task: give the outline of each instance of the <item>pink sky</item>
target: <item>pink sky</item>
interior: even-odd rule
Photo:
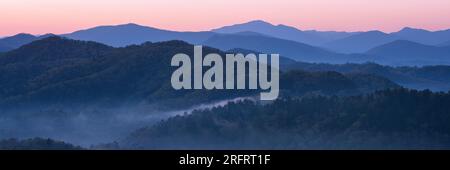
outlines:
[[[10,35],[22,32],[37,34],[52,33],[65,33],[100,25],[111,25],[129,23],[134,23],[166,29],[185,31],[191,31],[208,30],[226,25],[260,19],[276,24],[291,25],[303,30],[309,29],[347,31],[362,31],[378,29],[387,32],[396,31],[406,26],[434,30],[446,29],[450,28],[450,0],[0,0],[0,36]]]

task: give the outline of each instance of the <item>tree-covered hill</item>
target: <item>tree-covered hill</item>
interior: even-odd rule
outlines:
[[[6,53],[0,56],[0,98],[0,104],[7,106],[27,105],[31,104],[44,105],[72,104],[107,103],[111,105],[132,102],[159,102],[179,107],[230,98],[255,95],[256,91],[235,90],[237,91],[217,90],[175,90],[171,87],[170,80],[171,74],[176,68],[170,66],[171,57],[178,53],[185,53],[193,57],[193,45],[180,41],[172,41],[153,43],[147,43],[120,48],[116,48],[93,42],[72,40],[59,37],[50,37],[41,40],[35,41],[20,48]],[[374,78],[361,81],[363,76],[347,76],[336,72],[314,73],[282,73],[280,82],[282,89],[291,91],[298,95],[313,91],[319,91],[325,94],[355,94],[374,91],[380,89],[399,87],[385,78],[367,75]],[[204,47],[203,54],[218,53],[225,57],[224,52],[214,48]]]
[[[347,97],[335,97],[311,96],[298,99],[287,98],[278,100],[270,104],[260,104],[250,101],[231,103],[223,107],[195,111],[191,114],[171,118],[154,125],[136,131],[120,142],[121,147],[128,148],[167,149],[219,149],[350,149],[435,149],[450,148],[450,105],[450,93],[433,93],[429,91],[421,91],[402,89],[395,89],[376,92],[372,94]]]
[[[450,77],[450,66],[440,65],[433,66],[413,67],[394,67],[381,65],[373,63],[355,64],[341,64],[337,65],[327,64],[319,64],[296,62],[292,63],[286,64],[284,68],[286,71],[291,70],[302,70],[311,72],[324,71],[335,71],[344,74],[367,74],[374,75],[386,78],[404,87],[414,89],[429,89],[433,91],[450,91],[450,79],[447,77]]]

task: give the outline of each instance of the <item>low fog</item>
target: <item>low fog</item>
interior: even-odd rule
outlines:
[[[0,116],[0,139],[13,138],[20,138],[18,139],[37,137],[50,138],[67,142],[85,147],[119,140],[135,130],[146,126],[150,126],[155,123],[172,116],[187,114],[196,109],[205,109],[224,105],[229,102],[243,100],[248,98],[236,98],[229,100],[224,100],[195,106],[181,110],[160,110],[157,104],[131,104],[127,106],[109,107],[97,106],[99,105],[86,106],[82,108],[65,107],[45,108],[27,108],[4,112]]]

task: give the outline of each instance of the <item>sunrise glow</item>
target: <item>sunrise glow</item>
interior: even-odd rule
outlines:
[[[258,19],[277,24],[291,25],[303,30],[314,29],[321,30],[354,31],[381,30],[387,32],[397,31],[405,26],[435,30],[450,29],[450,1],[446,0],[366,0],[279,0],[275,1],[257,0],[164,0],[129,0],[125,1],[115,0],[100,0],[96,1],[82,0],[67,0],[63,1],[57,0],[1,0],[0,5],[0,36],[5,36],[22,32],[37,34],[50,33],[66,33],[93,26],[132,23],[173,30],[190,31],[208,30],[226,25],[245,22]]]

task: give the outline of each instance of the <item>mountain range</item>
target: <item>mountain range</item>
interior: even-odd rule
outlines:
[[[283,67],[286,70],[303,70],[312,72],[323,71],[333,71],[338,72],[344,74],[363,74],[374,75],[386,78],[404,87],[414,89],[429,89],[435,91],[450,91],[450,79],[447,78],[450,76],[450,66],[435,66],[413,67],[394,67],[381,65],[373,63],[355,64],[340,64],[336,65],[330,64],[317,64],[298,62],[291,62]]]
[[[213,32],[224,33],[235,33],[249,31],[255,32],[283,39],[286,39],[308,44],[325,48],[338,52],[349,53],[362,53],[377,46],[397,40],[407,40],[427,45],[432,45],[436,46],[445,42],[450,41],[450,30],[432,31],[407,27],[397,32],[389,33],[385,33],[380,31],[354,32],[319,31],[312,30],[308,31],[303,31],[296,28],[283,25],[278,25],[276,26],[263,21],[258,20],[241,24],[237,24],[212,30]]]
[[[354,35],[341,39],[330,42],[327,43],[323,45],[324,48],[339,52],[348,53],[363,53],[370,49],[375,47],[381,45],[391,42],[398,39],[388,34],[384,33],[380,31],[368,31],[370,32],[365,32]]]
[[[239,33],[235,34],[226,34],[216,35],[210,38],[202,44],[213,47],[218,48],[225,51],[230,49],[239,48],[251,50],[269,54],[273,53],[277,53],[281,55],[286,56],[292,59],[300,61],[312,62],[316,62],[327,61],[331,63],[341,63],[346,59],[347,55],[342,55],[316,47],[302,43],[298,42],[265,36],[257,35],[242,35]]]
[[[418,29],[407,27],[406,27],[401,30],[397,32],[391,33],[391,35],[398,37],[403,40],[407,40],[423,44],[430,45],[438,45],[444,42],[449,41],[450,33],[450,29],[438,31],[430,31],[422,29]]]
[[[101,26],[77,31],[59,36],[77,40],[93,41],[114,47],[124,47],[130,45],[136,45],[146,42],[158,42],[172,40],[181,40],[193,44],[200,44],[218,48],[225,51],[235,48],[245,49],[267,53],[277,53],[294,60],[306,62],[339,64],[373,62],[381,64],[397,66],[414,66],[450,64],[450,56],[445,47],[450,45],[450,30],[434,31],[435,32],[420,29],[406,28],[394,33],[386,33],[379,31],[357,32],[346,32],[303,30],[284,25],[275,25],[259,20],[246,23],[233,25],[202,32],[183,32],[166,30],[134,24],[128,24],[109,26]],[[0,39],[0,52],[10,51],[30,42],[53,35],[34,36],[29,34],[20,34]]]
[[[207,32],[181,32],[164,30],[130,23],[130,24],[119,25],[111,26],[101,26],[88,29],[84,30],[77,31],[69,34],[64,34],[60,36],[67,37],[73,39],[79,40],[94,41],[116,47],[122,47],[135,44],[135,45],[143,43],[148,41],[152,42],[156,42],[172,40],[180,40],[188,42],[194,44],[198,44],[204,41],[216,33],[205,31]]]
[[[79,65],[74,63],[83,63],[89,61],[86,57],[104,58],[105,55],[120,55],[118,54],[110,54],[114,51],[123,51],[112,47],[94,42],[74,41],[68,39],[54,40],[56,38],[52,38],[45,41],[36,41],[20,48],[3,54],[0,64],[9,66],[1,69],[3,73],[0,77],[4,80],[2,90],[14,94],[14,90],[7,88],[9,87],[20,91],[28,88],[19,86],[17,84],[23,84],[22,80],[32,79],[36,82],[42,78],[48,78],[50,73],[55,73],[59,69],[64,68],[78,69],[78,71],[70,71],[80,75],[87,74],[91,74],[88,72],[84,73],[79,70],[87,70],[94,71],[100,69],[106,69],[106,65],[84,69],[87,65]],[[398,68],[369,64],[352,65],[352,64],[337,65],[325,64],[312,64],[296,61],[282,56],[280,65],[287,69],[303,69],[309,71],[337,71],[346,74],[355,72],[366,74],[373,74],[379,76],[386,77],[399,84],[407,87],[423,89],[424,88],[430,88],[436,90],[448,90],[450,82],[445,81],[449,69],[445,66],[440,67],[440,71],[437,70],[424,76],[420,77],[421,74],[411,75],[408,73],[414,73],[414,67],[402,67]],[[410,59],[418,60],[426,56],[430,56],[428,61],[434,61],[434,64],[447,64],[445,58],[450,52],[449,48],[445,47],[438,47],[425,45],[403,40],[399,40],[373,49],[368,52],[371,55],[382,57],[373,57],[379,62],[385,62],[390,59],[383,59],[383,56],[394,58],[398,62],[405,62]],[[209,44],[214,46],[220,46],[223,51],[234,46],[225,46],[221,43],[230,39],[243,44],[237,46],[252,47],[257,50],[251,50],[240,48],[234,48],[226,52],[255,53],[272,52],[264,49],[264,43],[268,38],[278,40],[280,50],[284,50],[283,47],[290,46],[294,48],[302,49],[301,52],[309,52],[308,49],[312,49],[309,54],[326,54],[336,57],[340,57],[340,55],[322,49],[288,40],[277,39],[269,37],[254,35],[230,35],[226,34],[211,38]],[[135,49],[142,46],[148,47],[152,43],[148,43],[140,46],[131,46],[124,49]],[[42,75],[42,77],[32,77],[49,69],[53,71]],[[434,67],[424,67],[423,70],[430,70],[430,68],[439,68],[439,66]],[[21,77],[20,79],[10,79],[9,76],[14,77],[14,76]],[[61,74],[62,77],[69,78],[66,74]],[[127,56],[128,54],[122,53],[121,56]],[[168,54],[164,59],[171,58]],[[429,78],[439,76],[439,79]],[[299,60],[308,60],[308,58],[298,59]],[[149,67],[155,63],[148,63]],[[39,85],[39,83],[31,83],[34,85]],[[405,59],[399,58],[406,55]],[[178,45],[176,42],[171,45]],[[71,67],[66,66],[67,62]],[[423,63],[426,61],[417,61]],[[56,68],[51,68],[55,66],[59,66]],[[47,82],[51,84],[55,82]],[[414,55],[408,55],[410,53]]]
[[[409,65],[407,64],[415,65],[419,64],[426,65],[436,65],[440,64],[445,65],[450,65],[449,56],[450,58],[450,47],[446,46],[442,47],[427,45],[405,40],[398,40],[373,48],[366,52],[366,54],[373,56],[380,62],[385,61],[389,61],[392,63],[399,63]]]
[[[123,48],[117,48],[91,41],[81,41],[52,36],[25,45],[19,48],[0,55],[0,83],[2,87],[0,91],[1,103],[39,102],[62,103],[68,102],[113,101],[117,99],[133,101],[162,101],[166,99],[172,101],[188,98],[193,102],[197,102],[228,98],[238,95],[250,95],[254,92],[227,93],[210,91],[174,91],[170,86],[170,76],[174,68],[170,67],[170,58],[175,54],[181,52],[188,54],[193,53],[193,45],[180,41],[172,41],[134,45]],[[293,74],[299,77],[292,80],[281,79],[282,88],[284,82],[294,82],[301,77],[324,77],[323,82],[330,82],[334,79],[349,79],[341,82],[351,82],[355,88],[364,90],[352,90],[360,92],[389,87],[395,87],[394,83],[387,83],[391,81],[407,87],[431,87],[435,86],[435,90],[450,90],[450,82],[447,78],[450,74],[450,66],[433,66],[421,68],[407,67],[391,67],[374,64],[361,64],[335,65],[302,63],[282,57],[281,69],[287,73],[291,70],[300,70],[316,72],[340,72],[335,74]],[[205,47],[203,52],[224,54],[225,52],[213,48]],[[230,51],[246,53],[254,51],[240,49],[234,49]],[[313,87],[322,87],[322,83],[318,83]],[[331,86],[336,86],[340,83],[332,83]],[[309,78],[308,83],[314,79]],[[384,76],[390,80],[384,80]],[[295,92],[299,89],[291,89]],[[187,106],[190,102],[184,102]],[[156,84],[151,82],[162,82]]]
[[[192,57],[194,45],[183,41],[175,40],[116,47],[92,41],[84,41],[56,36],[51,36],[37,40],[0,54],[0,108],[2,122],[0,128],[0,136],[20,136],[22,131],[29,136],[45,136],[70,142],[95,141],[96,136],[111,135],[119,142],[102,145],[98,147],[114,147],[126,149],[153,148],[165,149],[182,148],[186,149],[205,148],[267,149],[356,148],[448,148],[448,104],[450,93],[408,90],[399,86],[412,87],[411,83],[418,83],[426,88],[436,86],[450,88],[450,66],[394,67],[375,64],[320,64],[300,62],[281,56],[280,99],[266,104],[248,101],[177,114],[168,111],[163,114],[169,118],[154,124],[146,121],[148,117],[158,117],[152,104],[169,109],[185,109],[196,105],[240,97],[251,98],[256,95],[256,91],[218,90],[174,90],[170,85],[170,77],[175,68],[170,66],[171,57],[178,53],[185,53]],[[77,146],[48,139],[18,140],[0,140],[1,148],[42,148],[79,149]],[[225,52],[260,53],[253,50],[234,48],[227,51],[205,46],[203,53],[217,53],[224,57]],[[394,46],[426,46],[432,50],[436,47],[405,41],[395,41]],[[253,36],[278,39],[273,37],[246,32],[224,36]],[[382,46],[371,51],[378,54],[384,51]],[[133,125],[117,123],[116,119]],[[302,43],[284,39],[297,45]],[[95,107],[109,108],[101,111]],[[136,105],[148,107],[136,109]],[[141,118],[135,112],[142,113]]]
[[[211,30],[213,32],[231,34],[235,33],[251,31],[251,32],[255,32],[282,39],[290,40],[308,44],[317,46],[331,41],[341,39],[358,33],[354,32],[347,32],[325,31],[319,31],[311,30],[303,31],[293,27],[280,24],[281,25],[273,25],[267,22],[260,20],[251,21],[246,23],[232,25],[230,26],[226,26],[219,28]]]
[[[169,41],[129,46],[124,48],[116,48],[95,42],[74,40],[53,36],[24,45],[19,48],[0,55],[0,94],[0,104],[6,104],[3,106],[26,104],[54,104],[104,102],[111,103],[128,101],[133,102],[164,102],[175,104],[177,100],[182,100],[184,105],[228,98],[255,95],[254,91],[243,91],[199,90],[174,90],[170,85],[170,77],[175,68],[170,66],[171,57],[178,53],[193,54],[193,45],[180,41]],[[282,74],[280,83],[283,88],[290,82],[306,79],[310,81],[298,83],[317,83],[310,87],[306,85],[285,88],[289,91],[304,92],[331,89],[323,93],[362,93],[399,86],[383,77],[375,76],[369,81],[364,80],[367,76],[347,76],[336,72],[323,74],[292,74],[295,76],[289,76]],[[204,47],[203,52],[212,53],[224,54],[224,52],[214,48]],[[329,84],[323,82],[335,82]],[[282,59],[284,61],[293,62],[288,60]],[[307,90],[312,87],[316,89]]]

